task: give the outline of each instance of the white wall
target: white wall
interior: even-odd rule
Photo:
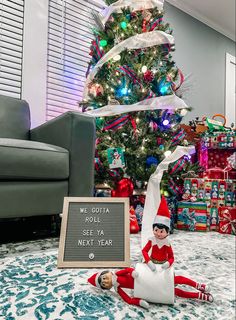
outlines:
[[[164,21],[169,22],[173,30],[173,35],[175,39],[175,44],[176,50],[173,55],[176,65],[183,71],[184,75],[191,75],[190,80],[185,82],[188,90],[183,97],[186,103],[193,108],[193,111],[188,113],[184,120],[186,123],[197,116],[201,117],[204,115],[211,117],[217,113],[224,114],[225,108],[225,69],[226,51],[235,57],[235,42],[214,30],[201,22],[166,2],[165,3],[165,12]],[[234,122],[234,119],[228,119],[229,122]],[[224,15],[222,12],[222,19],[224,19]]]
[[[24,44],[23,59],[22,82],[22,99],[25,99],[29,103],[31,112],[31,126],[32,128],[45,122],[46,116],[46,82],[47,60],[47,42],[48,20],[48,0],[25,0],[25,9],[24,32],[24,38],[23,42]]]

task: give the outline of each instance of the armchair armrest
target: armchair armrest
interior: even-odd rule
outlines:
[[[94,163],[95,141],[95,122],[93,117],[74,111],[70,111],[54,119],[49,121],[42,125],[31,130],[30,133],[30,139],[36,141],[52,144],[62,147],[68,150],[70,154],[70,164],[69,187],[69,196],[93,196],[94,178]]]

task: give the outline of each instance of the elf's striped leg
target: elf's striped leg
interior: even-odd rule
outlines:
[[[210,291],[210,286],[205,284],[199,283],[196,282],[188,278],[181,276],[175,276],[174,281],[176,285],[179,284],[183,284],[188,285],[195,288],[200,291],[205,293],[209,293]]]
[[[182,290],[178,288],[175,288],[175,295],[179,297],[186,298],[197,299],[210,302],[213,302],[213,298],[211,294],[207,294],[200,292],[190,292]]]

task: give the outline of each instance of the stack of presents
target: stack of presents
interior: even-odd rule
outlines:
[[[178,203],[177,218],[176,229],[195,231],[217,231],[221,233],[236,234],[236,218],[235,195],[236,188],[235,177],[235,156],[236,140],[235,131],[231,130],[225,131],[219,131],[207,130],[202,134],[197,148],[199,164],[203,167],[205,171],[202,177],[195,176],[190,178],[185,178],[184,187],[183,200]]]

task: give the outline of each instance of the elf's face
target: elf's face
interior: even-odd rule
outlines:
[[[101,282],[102,286],[106,289],[111,289],[113,285],[112,284],[112,272],[108,272],[102,275],[101,276]]]
[[[168,234],[164,228],[163,229],[159,229],[159,228],[155,226],[153,230],[153,232],[154,236],[158,239],[163,239],[167,237],[168,235]]]

